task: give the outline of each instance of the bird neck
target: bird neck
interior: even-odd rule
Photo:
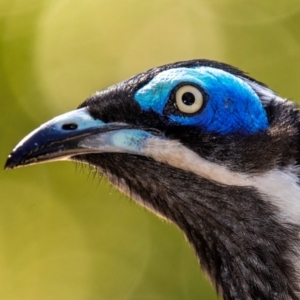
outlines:
[[[247,186],[231,186],[217,183],[188,172],[158,163],[148,158],[118,154],[103,154],[102,158],[95,156],[95,164],[100,165],[101,159],[101,171],[105,173],[111,182],[137,201],[159,214],[175,223],[185,234],[187,238],[193,246],[200,261],[202,269],[207,273],[219,293],[226,299],[299,299],[299,279],[295,263],[298,257],[299,235],[300,230],[298,225],[283,222],[278,208],[269,201],[264,201],[263,197],[255,188]],[[130,171],[135,164],[140,164],[139,171],[134,173]],[[94,159],[89,155],[89,161]],[[119,168],[112,167],[117,164]]]
[[[299,258],[299,226],[292,224],[283,224],[278,209],[271,204],[261,200],[260,196],[253,188],[230,187],[218,186],[217,190],[221,191],[220,195],[217,191],[213,196],[202,197],[201,201],[196,199],[185,209],[185,222],[180,222],[180,226],[195,249],[201,263],[202,268],[207,272],[219,293],[223,295],[224,299],[299,299],[299,280],[296,262]]]

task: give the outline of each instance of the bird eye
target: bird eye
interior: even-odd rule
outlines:
[[[203,96],[199,89],[198,89],[194,86],[190,85],[186,85],[181,87],[176,91],[175,98],[176,105],[177,107],[181,112],[191,114],[196,112],[200,110],[204,103]]]

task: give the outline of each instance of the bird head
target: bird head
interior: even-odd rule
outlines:
[[[298,299],[298,269],[293,262],[297,256],[300,218],[300,189],[298,185],[299,141],[299,114],[296,105],[282,99],[267,87],[234,67],[222,63],[205,60],[194,60],[165,65],[147,71],[91,96],[75,110],[59,116],[42,125],[27,136],[17,145],[9,156],[5,166],[9,168],[57,160],[74,160],[89,164],[107,176],[111,183],[143,205],[176,224],[184,233],[193,246],[202,266],[225,299]]]

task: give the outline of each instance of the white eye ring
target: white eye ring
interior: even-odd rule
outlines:
[[[191,85],[187,85],[180,87],[176,92],[175,99],[177,108],[182,112],[185,113],[191,114],[196,112],[200,110],[203,105],[204,101],[202,93],[195,87]]]

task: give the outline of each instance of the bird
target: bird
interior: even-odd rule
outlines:
[[[76,109],[56,117],[37,128],[20,141],[7,158],[5,169],[59,160],[67,160],[85,163],[108,178],[111,183],[138,203],[178,226],[192,246],[204,272],[208,275],[218,294],[225,300],[240,299],[282,299],[291,300],[300,299],[300,185],[299,181],[300,167],[300,116],[298,106],[290,100],[280,96],[266,85],[237,68],[225,63],[204,59],[196,59],[171,63],[153,68],[91,95]]]

